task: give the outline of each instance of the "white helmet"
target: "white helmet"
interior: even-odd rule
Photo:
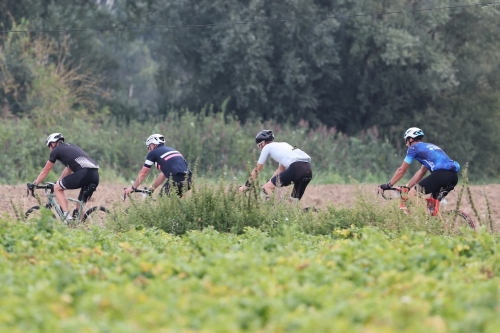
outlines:
[[[164,136],[160,134],[151,134],[147,139],[145,143],[148,148],[150,144],[156,144],[154,145],[164,144],[165,142]]]
[[[419,128],[415,127],[412,127],[405,131],[404,138],[406,140],[409,138],[414,138],[424,136],[424,132]]]
[[[52,133],[47,137],[46,142],[47,147],[49,147],[50,143],[59,141],[60,140],[64,141],[64,138],[62,134],[60,133]]]

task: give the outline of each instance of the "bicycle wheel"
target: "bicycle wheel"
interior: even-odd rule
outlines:
[[[462,227],[467,227],[471,228],[475,230],[476,226],[474,222],[467,214],[462,211],[449,210],[441,213],[442,217],[446,224],[454,228],[454,229],[458,229]]]
[[[96,225],[100,227],[104,226],[107,219],[109,218],[110,214],[109,210],[102,206],[97,206],[90,208],[84,215],[81,222],[84,222],[89,225]]]
[[[25,216],[26,221],[38,221],[41,217],[42,215],[40,210],[40,206],[37,205],[32,207],[26,211]],[[51,210],[52,216],[55,220],[56,218],[55,214],[52,211]]]

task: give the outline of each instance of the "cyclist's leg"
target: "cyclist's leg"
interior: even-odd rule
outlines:
[[[80,182],[86,177],[88,169],[80,169],[75,172],[70,174],[62,179],[56,182],[54,189],[57,200],[63,212],[68,212],[68,201],[64,193],[65,190],[73,189],[77,189],[81,187]]]
[[[88,170],[86,175],[82,180],[80,183],[81,189],[78,198],[78,200],[82,201],[85,203],[90,199],[97,188],[97,187],[99,183],[99,176],[98,169],[86,169]]]
[[[160,193],[159,194],[160,196],[167,195],[170,193],[170,178],[167,178],[164,184],[161,189]]]
[[[54,187],[54,193],[61,209],[64,213],[68,211],[68,202],[65,196],[64,191],[66,189],[63,184],[62,186],[61,184],[62,180],[57,182],[56,183]]]
[[[295,172],[294,163],[292,163],[286,170],[272,177],[267,183],[263,185],[263,188],[267,195],[271,195],[271,194],[275,187],[282,187],[289,186],[293,181],[295,176]]]
[[[433,199],[437,199],[438,195],[442,188],[445,188],[449,186],[455,187],[458,182],[458,176],[456,172],[447,170],[437,170],[432,173],[427,177],[420,181],[418,184],[422,189],[424,194],[431,194]]]
[[[78,199],[83,200],[85,195],[83,187],[92,183],[96,185],[96,188],[99,183],[99,178],[98,169],[81,169],[65,177],[57,183],[63,190],[61,191],[63,198],[59,198],[56,191],[56,196],[61,203],[63,199],[65,203],[65,207],[61,204],[60,204],[63,211],[67,211],[68,207],[67,200],[63,192],[64,190],[69,189],[77,189],[81,188],[80,193]],[[88,196],[85,201],[89,199],[95,189]]]
[[[306,188],[313,177],[311,164],[306,162],[297,162],[292,164],[294,166],[295,170],[294,188],[291,194],[291,197],[300,200],[304,193]]]
[[[172,176],[172,180],[173,184],[172,185],[174,189],[177,196],[182,197],[183,194],[190,189],[191,181],[191,175],[181,174],[177,174]]]

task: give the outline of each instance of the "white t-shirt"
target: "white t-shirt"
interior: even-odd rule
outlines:
[[[258,160],[258,164],[265,164],[269,156],[270,157],[282,165],[287,169],[293,162],[311,162],[310,156],[301,150],[297,148],[294,149],[291,145],[285,142],[273,142],[265,145],[261,152],[260,156]]]

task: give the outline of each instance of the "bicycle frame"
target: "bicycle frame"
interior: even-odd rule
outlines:
[[[442,213],[440,211],[440,205],[441,201],[446,195],[450,191],[447,189],[443,189],[445,190],[440,192],[437,199],[431,198],[425,198],[426,202],[427,209],[430,215],[435,217],[436,216],[442,219],[444,215],[449,215],[450,211],[454,217],[454,221],[458,218],[462,221],[466,222],[471,229],[476,229],[476,226],[474,222],[465,212],[458,210],[454,210],[446,211]],[[383,198],[389,200],[394,199],[385,196],[384,193],[386,191],[394,191],[397,193],[397,197],[400,199],[399,207],[405,214],[409,214],[406,204],[408,197],[409,188],[405,187],[398,187],[396,188],[392,188],[385,190],[379,191]]]
[[[47,198],[47,203],[45,204],[45,208],[50,209],[53,207],[61,220],[65,220],[64,214],[60,206],[57,202],[55,198],[54,189],[54,183],[48,183],[42,186],[38,185],[34,188],[43,189],[45,194]],[[84,210],[85,212],[85,205],[83,201],[77,199],[66,197],[67,201],[73,202],[79,204],[79,207],[77,211],[76,216],[72,216],[78,221],[82,220],[83,215]],[[32,191],[32,197],[34,194]]]
[[[408,196],[409,188],[401,186],[401,187],[392,188],[385,190],[381,191],[382,198],[390,200],[393,198],[389,198],[384,195],[384,191],[394,191],[397,193],[400,200],[399,206],[401,210],[405,211],[405,214],[410,214],[406,206],[406,201],[408,200]],[[441,200],[436,199],[429,197],[430,198],[425,198],[426,202],[427,209],[431,216],[438,216],[440,211],[440,206]]]

